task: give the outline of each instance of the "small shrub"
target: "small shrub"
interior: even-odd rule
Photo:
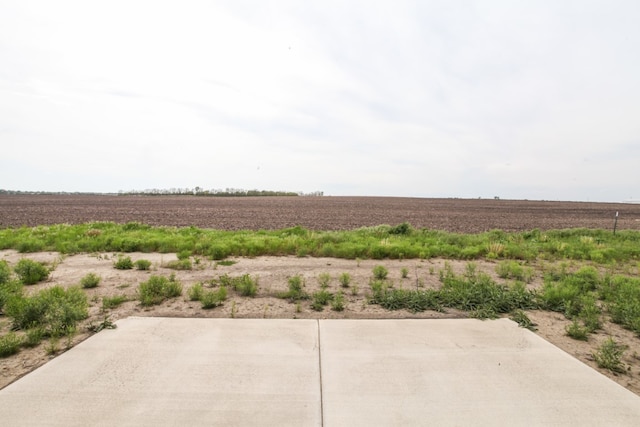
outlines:
[[[589,331],[588,328],[580,324],[577,319],[575,320],[565,328],[567,335],[572,338],[577,340],[586,341],[588,340]]]
[[[188,292],[188,296],[191,301],[201,301],[204,290],[202,283],[196,283],[190,288]]]
[[[401,269],[401,276],[404,280],[405,279],[408,277],[409,272],[408,268],[404,267],[402,268]]]
[[[188,258],[184,259],[173,260],[168,262],[165,265],[166,268],[177,270],[191,270],[193,267],[191,260]]]
[[[0,285],[7,283],[10,280],[11,276],[11,270],[7,261],[1,259],[0,264]]]
[[[27,330],[25,338],[23,344],[23,346],[31,348],[39,345],[44,338],[45,332],[41,327],[38,327]]]
[[[321,273],[318,277],[318,282],[321,288],[324,289],[328,288],[329,284],[331,280],[331,277],[329,273]]]
[[[288,278],[288,291],[279,294],[278,297],[288,299],[292,301],[298,301],[302,299],[307,299],[309,298],[308,294],[304,290],[304,280],[301,275],[296,275]]]
[[[624,365],[621,360],[622,357],[627,348],[627,346],[618,343],[610,337],[592,354],[596,362],[600,368],[604,368],[616,373],[620,373],[624,372]]]
[[[246,274],[233,281],[233,286],[236,291],[240,293],[240,295],[245,296],[253,297],[257,294],[258,286],[258,280],[250,277],[252,276]]]
[[[400,235],[408,235],[412,232],[412,228],[410,224],[406,222],[404,222],[400,224],[389,229],[389,234]]]
[[[137,270],[150,270],[152,263],[148,260],[144,259],[140,259],[136,261],[135,261],[134,265]]]
[[[176,254],[179,261],[180,260],[187,260],[191,257],[192,253],[192,252],[188,250],[185,250],[181,251]]]
[[[74,332],[78,321],[84,319],[88,316],[88,305],[86,294],[78,287],[72,287],[65,289],[59,286],[55,286],[40,291],[33,296],[25,296],[21,295],[10,298],[6,306],[6,314],[13,319],[15,329],[29,329],[41,326],[47,336],[56,337],[70,334]]]
[[[0,358],[8,357],[18,352],[23,342],[21,338],[17,334],[10,332],[0,338]]]
[[[5,305],[10,298],[15,295],[21,295],[23,285],[19,280],[13,279],[15,280],[10,280],[4,283],[0,283],[0,311],[2,311]]]
[[[227,298],[227,291],[226,287],[222,286],[216,290],[204,291],[200,300],[203,309],[210,309],[222,305],[223,301]]]
[[[94,273],[90,273],[86,275],[81,279],[80,283],[83,288],[94,288],[98,286],[102,278]]]
[[[339,281],[342,287],[347,288],[348,288],[352,279],[350,274],[346,272],[343,272],[339,277]]]
[[[340,312],[344,310],[345,306],[345,300],[344,296],[342,292],[338,292],[333,298],[331,302],[331,308],[332,310]]]
[[[130,257],[128,256],[119,256],[114,265],[115,268],[121,270],[128,270],[133,268],[133,263]]]
[[[311,306],[312,309],[316,311],[322,311],[327,304],[333,299],[333,295],[329,292],[325,290],[320,291],[316,292],[312,295],[313,300]]]
[[[125,295],[116,295],[118,296],[107,297],[103,297],[102,303],[103,301],[102,308],[105,310],[112,309],[117,307],[127,301],[128,301],[128,297]]]
[[[174,275],[169,278],[162,276],[154,276],[152,275],[149,280],[140,284],[138,290],[138,298],[143,306],[148,306],[160,304],[166,299],[179,296],[182,292],[182,285],[176,281]]]
[[[14,270],[22,282],[26,285],[35,284],[48,278],[50,271],[43,263],[37,262],[29,259],[23,258],[17,264],[14,268]]]
[[[373,269],[373,274],[375,279],[378,280],[384,280],[386,279],[388,275],[388,271],[384,266],[380,265],[376,265]]]
[[[496,268],[496,272],[500,278],[505,279],[509,278],[530,283],[533,278],[533,268],[521,265],[519,262],[511,260],[499,262]]]

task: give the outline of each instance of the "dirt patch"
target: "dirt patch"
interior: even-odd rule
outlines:
[[[326,258],[268,257],[250,258],[234,258],[235,264],[226,266],[205,259],[195,260],[194,270],[176,271],[166,268],[168,262],[177,259],[175,254],[137,253],[126,254],[134,260],[145,259],[153,263],[150,271],[118,270],[113,266],[117,253],[83,254],[68,256],[48,252],[25,255],[30,259],[44,261],[56,266],[46,282],[26,287],[28,293],[54,285],[69,286],[78,285],[82,277],[89,273],[95,273],[102,279],[98,287],[86,290],[90,303],[89,318],[79,327],[79,333],[68,342],[60,342],[62,351],[89,337],[88,326],[102,321],[107,317],[112,321],[132,316],[145,316],[235,318],[340,318],[355,319],[388,318],[467,318],[467,313],[449,309],[444,313],[429,311],[417,314],[402,310],[389,311],[367,303],[369,283],[374,265],[383,265],[389,272],[389,277],[397,288],[436,288],[440,286],[439,273],[447,263],[458,273],[463,273],[468,262],[438,259],[420,260],[349,260]],[[629,367],[628,373],[615,375],[607,371],[599,370],[605,375],[632,391],[640,395],[640,340],[632,333],[609,322],[587,342],[576,341],[566,336],[565,327],[569,322],[560,314],[532,310],[528,316],[538,324],[537,334],[593,368],[598,370],[591,354],[609,335],[629,346],[623,362]],[[255,298],[241,297],[231,290],[225,304],[212,310],[202,310],[200,303],[187,300],[187,290],[197,282],[205,283],[224,275],[235,276],[246,274],[258,279],[259,289]],[[309,300],[298,304],[278,298],[278,293],[287,290],[289,277],[300,274],[304,279],[306,292],[312,293],[320,289],[318,277],[322,272],[330,275],[329,291],[334,293],[343,290],[347,306],[343,312],[332,311],[329,307],[320,312],[311,309]],[[152,275],[168,276],[173,274],[184,286],[183,296],[149,308],[142,307],[136,299],[137,286]],[[17,355],[0,360],[0,389],[56,356],[47,353],[47,342],[34,348],[21,350]],[[102,298],[122,294],[130,300],[115,309],[102,310]],[[495,263],[486,261],[474,261],[477,271],[487,273],[500,283],[495,271]],[[25,256],[12,250],[0,251],[0,258],[13,264]],[[343,288],[337,278],[343,273],[349,273],[352,279],[348,288]],[[10,328],[10,319],[0,315],[0,333],[6,333]],[[530,287],[539,287],[542,281],[539,267]],[[407,278],[402,277],[402,269],[408,270]]]
[[[346,230],[367,226],[408,222],[415,227],[465,233],[476,233],[496,229],[511,231],[562,229],[579,227],[605,229],[613,229],[615,212],[619,212],[618,229],[640,230],[640,204],[567,202],[471,199],[446,199],[371,197],[241,197],[235,198],[180,196],[102,196],[76,195],[0,195],[0,227],[32,226],[65,223],[73,224],[97,221],[124,223],[134,221],[157,226],[190,226],[227,230],[281,229],[298,225],[314,230]]]

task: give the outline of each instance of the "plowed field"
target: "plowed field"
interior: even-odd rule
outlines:
[[[640,230],[640,204],[462,199],[395,198],[391,197],[241,197],[235,198],[180,196],[112,196],[66,195],[0,195],[0,227],[34,226],[61,223],[73,224],[94,221],[108,221],[120,223],[135,221],[152,225],[175,226],[194,226],[205,228],[233,230],[248,229],[279,229],[298,225],[315,230],[341,230],[383,224],[395,225],[406,221],[417,227],[455,232],[474,233],[495,229],[519,231],[537,228],[543,230],[583,227],[588,228],[613,229],[615,213],[619,212],[618,229]]]

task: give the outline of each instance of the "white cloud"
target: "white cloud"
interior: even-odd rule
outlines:
[[[640,10],[636,2],[583,2],[575,4],[546,1],[518,2],[309,2],[199,1],[23,2],[15,0],[0,4],[0,137],[4,151],[0,161],[0,187],[25,190],[110,191],[159,187],[251,188],[320,191],[332,194],[533,198],[610,201],[636,197],[640,98],[639,30],[634,20]]]

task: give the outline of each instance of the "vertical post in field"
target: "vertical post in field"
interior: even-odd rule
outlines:
[[[617,225],[618,219],[618,215],[619,213],[620,212],[616,211],[614,223],[613,233],[615,236]]]

